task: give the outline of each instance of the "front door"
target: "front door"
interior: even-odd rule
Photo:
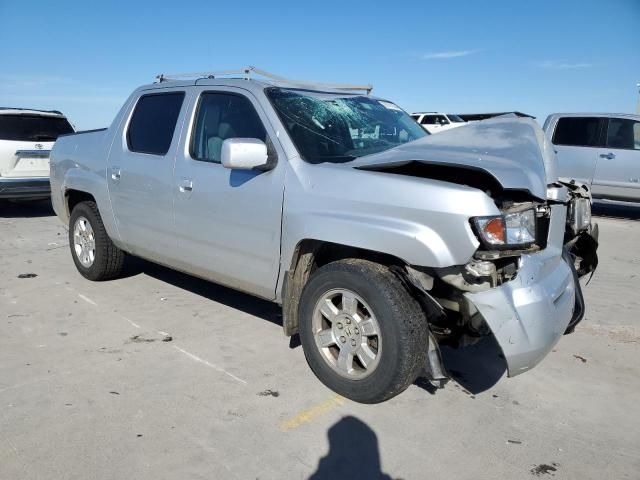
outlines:
[[[274,298],[279,269],[281,218],[286,160],[279,146],[276,135],[261,107],[251,93],[240,88],[222,87],[201,87],[192,99],[194,113],[179,149],[173,183],[175,203],[175,224],[181,268],[231,287],[270,299]],[[227,138],[256,138],[268,143],[270,155],[279,155],[275,168],[269,171],[233,170],[222,167],[220,155],[222,144]]]
[[[558,121],[553,134],[552,141],[556,155],[558,176],[567,179],[574,179],[591,187],[597,161],[598,149],[603,143],[603,133],[606,119],[598,117],[562,117]]]
[[[626,118],[609,118],[606,139],[606,146],[599,150],[596,172],[593,181],[593,195],[612,199],[636,201],[640,199],[640,121]]]
[[[128,118],[119,129],[119,135],[111,151],[107,176],[111,200],[120,238],[124,245],[135,254],[164,264],[175,255],[176,243],[173,226],[173,201],[172,194],[174,161],[179,140],[179,126],[187,104],[185,91],[168,90],[140,96]]]

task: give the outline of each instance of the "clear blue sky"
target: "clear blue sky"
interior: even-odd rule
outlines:
[[[156,74],[233,68],[251,64],[293,78],[332,81],[373,83],[375,94],[391,99],[407,110],[442,110],[455,113],[516,110],[532,113],[541,121],[553,111],[635,111],[638,95],[636,85],[640,80],[640,0],[417,1],[357,2],[253,2],[249,1],[121,2],[0,0],[0,105],[61,109],[81,129],[107,126],[133,88],[152,81]]]

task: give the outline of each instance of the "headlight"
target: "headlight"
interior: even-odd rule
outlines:
[[[529,245],[535,241],[536,223],[536,214],[534,209],[523,210],[523,211],[507,213],[499,216],[485,217],[476,217],[472,219],[479,237],[487,246],[500,247],[520,247]]]
[[[570,202],[568,208],[567,221],[571,229],[575,235],[584,230],[588,230],[591,224],[591,201],[587,198],[576,198]]]

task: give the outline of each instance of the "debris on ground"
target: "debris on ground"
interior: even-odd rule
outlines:
[[[120,393],[116,391],[111,391],[108,393],[115,395],[120,395]]]
[[[167,335],[162,338],[162,342],[171,342],[173,340],[172,336],[168,335]]]
[[[556,476],[553,472],[557,471],[558,464],[552,461],[551,465],[545,464],[540,464],[534,467],[529,472],[535,476],[547,475]]]
[[[30,278],[34,278],[38,276],[37,274],[33,273],[22,273],[17,276],[17,278],[22,279]]]
[[[157,341],[154,339],[145,338],[139,335],[134,335],[130,337],[130,340],[135,343],[149,343]]]
[[[507,442],[507,443],[511,444],[515,444],[519,445],[523,443],[521,442],[523,441],[517,440],[508,439]]]
[[[280,395],[278,391],[270,390],[272,389],[268,389],[258,393],[259,396],[266,396],[279,397],[279,395]]]
[[[586,363],[587,361],[587,359],[579,355],[575,355],[574,353],[573,357],[579,360],[583,363]]]

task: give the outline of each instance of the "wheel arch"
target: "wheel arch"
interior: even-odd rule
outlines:
[[[67,188],[64,193],[64,200],[66,211],[67,217],[70,217],[71,213],[76,205],[81,202],[86,201],[92,201],[97,204],[95,197],[90,193],[72,188]]]
[[[342,244],[315,239],[303,239],[296,245],[291,261],[283,276],[282,287],[279,292],[283,311],[283,328],[285,335],[290,336],[298,333],[299,321],[298,312],[301,295],[304,287],[315,270],[329,263],[349,258],[355,258],[367,260],[387,266],[403,281],[408,289],[415,295],[419,297],[425,308],[427,315],[441,311],[441,307],[437,303],[411,274],[411,266],[404,260],[390,254]]]

